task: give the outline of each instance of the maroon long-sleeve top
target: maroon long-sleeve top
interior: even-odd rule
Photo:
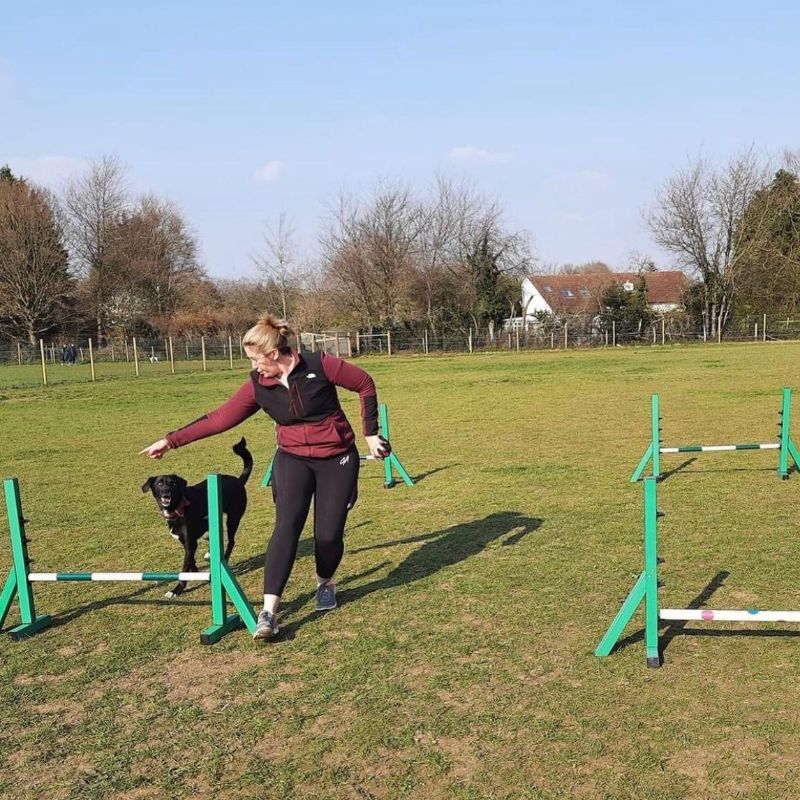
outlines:
[[[365,436],[378,434],[377,397],[374,382],[366,371],[339,358],[322,353],[299,353],[293,351],[294,366],[287,377],[288,388],[277,379],[262,375],[254,370],[248,379],[233,396],[219,407],[181,429],[167,434],[166,439],[172,447],[179,447],[209,436],[223,432],[239,424],[262,409],[276,422],[278,446],[287,453],[308,457],[330,457],[343,454],[351,448],[355,440],[355,435],[339,403],[336,385],[359,394],[363,432]]]

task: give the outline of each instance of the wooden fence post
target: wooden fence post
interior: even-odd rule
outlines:
[[[45,355],[43,339],[39,339],[42,369],[43,379],[43,384],[47,387],[47,376]]]

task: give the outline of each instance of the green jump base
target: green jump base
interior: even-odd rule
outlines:
[[[9,635],[13,640],[18,641],[28,638],[51,625],[52,620],[49,615],[43,615],[38,617],[32,622],[19,625],[9,631]]]
[[[244,624],[238,614],[228,615],[225,622],[219,625],[212,625],[205,629],[200,635],[201,644],[206,645],[212,645],[219,641],[228,633],[240,627]]]

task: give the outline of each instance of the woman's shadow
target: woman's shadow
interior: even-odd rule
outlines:
[[[495,540],[502,539],[501,546],[511,546],[517,544],[522,538],[536,530],[543,524],[543,520],[535,517],[528,517],[516,512],[498,512],[476,520],[426,534],[357,549],[353,553],[420,542],[426,542],[408,555],[385,576],[367,583],[349,588],[349,584],[363,576],[357,576],[337,582],[337,595],[340,603],[352,603],[374,592],[387,590],[427,578],[438,571],[463,561],[479,553]],[[290,635],[316,615],[312,612],[299,620],[289,622],[284,628]]]

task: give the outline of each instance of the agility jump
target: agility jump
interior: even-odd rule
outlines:
[[[789,457],[800,469],[800,455],[791,438],[791,388],[783,388],[778,441],[774,443],[719,445],[694,445],[678,447],[662,447],[660,436],[659,395],[654,393],[651,398],[651,442],[631,478],[631,482],[638,481],[648,464],[652,461],[653,474],[644,478],[644,569],[595,651],[597,657],[608,656],[635,612],[643,602],[645,609],[645,644],[648,667],[659,667],[661,663],[658,632],[659,620],[679,621],[800,622],[800,611],[783,611],[748,609],[743,610],[679,609],[660,609],[658,602],[657,520],[660,515],[657,509],[657,484],[661,475],[660,454],[695,452],[717,452],[739,450],[779,450],[778,473],[783,480],[789,478]]]
[[[243,624],[252,634],[256,626],[256,617],[252,607],[228,566],[222,559],[222,511],[220,496],[219,475],[211,474],[208,479],[209,541],[209,570],[205,572],[173,573],[163,572],[72,572],[34,573],[29,570],[30,564],[18,480],[13,478],[4,480],[4,486],[12,555],[12,567],[0,596],[0,629],[16,597],[22,622],[8,632],[13,639],[26,638],[51,625],[50,615],[37,615],[34,601],[33,584],[38,582],[133,581],[210,581],[212,624],[201,633],[201,643],[209,645],[218,641],[227,633]],[[238,613],[229,615],[225,606],[228,599]]]
[[[644,602],[645,618],[645,640],[647,667],[661,667],[658,626],[660,620],[674,621],[767,622],[800,622],[800,611],[784,611],[749,609],[741,610],[681,609],[659,608],[658,581],[657,521],[660,514],[657,510],[657,477],[649,476],[644,479],[644,569],[595,651],[597,657],[608,657],[637,608]]]
[[[693,445],[674,447],[662,447],[659,408],[659,394],[653,394],[651,398],[651,441],[629,481],[635,483],[641,478],[648,464],[652,461],[652,476],[658,479],[661,475],[661,466],[660,455],[665,454],[732,451],[747,450],[779,450],[778,474],[783,479],[789,479],[789,457],[793,460],[796,467],[800,470],[800,454],[790,436],[791,408],[791,388],[783,388],[779,427],[780,431],[777,443],[765,443],[721,445]]]
[[[400,461],[393,449],[388,456],[383,459],[384,475],[384,488],[391,488],[397,484],[392,470],[396,470],[400,478],[407,486],[413,486],[414,482]],[[380,403],[379,409],[381,433],[387,439],[391,439],[389,426],[388,409],[386,403]],[[271,461],[261,483],[261,489],[270,485],[272,478],[273,462]],[[360,455],[361,461],[369,461],[378,460],[372,455]]]

